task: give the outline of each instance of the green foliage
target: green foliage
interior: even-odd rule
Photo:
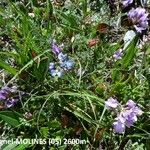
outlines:
[[[6,63],[2,61],[0,61],[0,67],[4,68],[4,69],[13,75],[16,75],[17,71],[17,70]]]
[[[17,113],[9,111],[0,111],[0,118],[10,125],[14,126],[14,127],[19,125],[20,124],[19,121],[19,117]]]
[[[115,3],[116,7],[114,14],[111,14],[111,6],[105,1],[90,1],[84,0],[80,1],[74,0],[65,1],[37,0],[24,1],[12,0],[0,2],[0,32],[0,67],[0,81],[1,86],[17,85],[18,91],[19,95],[8,95],[7,100],[12,96],[17,96],[18,102],[14,107],[6,109],[0,102],[0,112],[1,134],[6,140],[19,138],[24,139],[53,139],[57,140],[74,139],[85,140],[87,143],[67,144],[45,144],[41,145],[35,144],[3,144],[1,150],[45,149],[54,150],[58,149],[62,150],[69,149],[82,150],[95,149],[110,149],[149,150],[150,140],[150,121],[149,117],[150,99],[150,50],[149,41],[144,43],[143,47],[139,49],[140,37],[138,33],[125,50],[121,59],[115,61],[112,54],[125,45],[122,40],[128,28],[132,28],[132,26],[124,28],[119,21],[122,13],[122,7]],[[120,103],[125,104],[129,99],[133,99],[141,108],[144,113],[132,127],[127,129],[124,134],[117,134],[113,132],[112,125],[115,114],[110,114],[105,107],[105,101],[110,97],[115,97]],[[58,45],[64,44],[62,51],[75,61],[75,67],[71,70],[66,70],[64,75],[60,78],[50,76],[49,63],[52,62],[59,64],[57,56],[52,53],[51,42],[54,38]],[[98,40],[97,44],[91,46],[90,39]],[[100,25],[105,25],[102,23],[106,23],[106,28],[101,28]],[[30,113],[29,117],[27,113]]]
[[[17,144],[10,144],[5,146],[4,147],[3,145],[2,150],[27,150],[25,149],[31,146],[28,144],[19,144],[21,145]]]

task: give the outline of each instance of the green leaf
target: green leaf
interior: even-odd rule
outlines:
[[[3,146],[5,147],[0,150],[14,150],[14,148],[19,144],[14,143],[10,143],[12,144],[9,144],[5,146]]]
[[[21,144],[19,145],[12,150],[26,150],[26,148],[27,148],[31,145],[29,144]]]
[[[14,75],[18,74],[17,73],[17,70],[16,69],[12,67],[8,64],[0,60],[0,67],[1,67],[7,71],[8,72]]]
[[[47,14],[48,14],[52,15],[53,13],[53,7],[50,0],[45,1],[47,2]]]
[[[87,0],[82,0],[82,6],[83,14],[86,15],[87,11]]]
[[[1,111],[0,114],[0,118],[4,121],[10,125],[14,126],[15,127],[19,125],[20,124],[19,121],[19,116],[16,115],[16,113],[9,111]]]
[[[137,50],[136,45],[138,41],[138,36],[136,36],[130,43],[127,47],[125,51],[126,51],[126,53],[124,57],[119,61],[116,62],[114,70],[112,72],[112,78],[113,82],[119,81],[121,80],[123,76],[122,71],[126,69],[130,64],[131,66],[131,62],[132,63],[138,49]]]
[[[48,123],[48,125],[49,128],[57,129],[61,127],[61,125],[59,121],[55,120],[54,120]]]
[[[77,20],[76,16],[70,13],[71,14],[66,14],[60,11],[57,11],[57,15],[58,15],[61,20],[62,18],[62,23],[60,25],[64,26],[70,29],[79,31],[80,30],[78,26],[79,26],[77,22]]]
[[[113,82],[120,81],[122,77],[121,71],[120,70],[115,68],[112,72],[112,78]]]
[[[64,107],[67,111],[68,111],[72,113],[76,116],[82,119],[91,124],[96,124],[97,126],[97,122],[93,119],[92,118],[92,117],[83,110],[76,106],[72,104],[71,105],[72,108],[68,109],[70,108]]]
[[[49,128],[47,127],[41,127],[40,129],[40,133],[41,133],[43,138],[47,138],[49,134]]]
[[[3,145],[1,150],[27,150],[25,149],[31,145],[29,144],[22,144],[10,143],[12,144],[4,145]]]
[[[44,80],[48,70],[49,59],[47,57],[45,58],[40,60],[39,64],[35,64],[34,67],[34,72],[33,73],[36,77],[38,81],[43,81]]]
[[[122,61],[122,64],[123,68],[127,68],[132,62],[137,51],[136,45],[138,40],[138,37],[135,37],[131,43],[129,45],[126,50],[127,52],[124,57],[121,61]]]
[[[19,60],[19,54],[18,53],[8,52],[0,52],[0,55],[4,55],[14,58],[16,61],[16,59]]]

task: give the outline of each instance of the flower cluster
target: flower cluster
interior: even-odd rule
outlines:
[[[17,93],[17,87],[15,86],[9,87],[5,86],[7,87],[3,87],[0,91],[0,104],[2,108],[9,108],[15,105],[18,100],[16,97],[15,99],[15,97]]]
[[[147,11],[143,8],[137,7],[139,8],[134,9],[134,8],[129,11],[128,16],[132,21],[132,23],[133,23],[136,30],[141,33],[142,31],[147,29],[148,27],[148,13],[145,12]]]
[[[136,29],[137,32],[141,33],[142,31],[147,29],[148,27],[148,13],[145,12],[147,11],[143,8],[139,7],[137,8],[132,8],[128,13],[128,17],[130,21],[131,19],[132,24],[133,24],[135,29]],[[122,0],[122,3],[124,7],[126,7],[130,6],[133,2],[133,0]]]
[[[112,111],[117,113],[117,117],[114,120],[113,127],[115,132],[118,133],[124,133],[126,127],[130,128],[137,120],[137,116],[143,115],[142,114],[143,112],[142,111],[136,104],[133,100],[128,100],[128,102],[124,105],[122,105],[117,101],[118,100],[111,97],[105,102],[105,104],[106,108]]]
[[[74,61],[70,59],[69,58],[67,55],[68,54],[63,54],[61,48],[57,45],[55,41],[53,41],[52,44],[52,51],[56,56],[58,60],[58,63],[51,62],[49,65],[49,69],[50,73],[53,77],[58,76],[56,77],[61,77],[64,73],[65,71],[70,70],[72,69],[74,65]],[[57,63],[57,67],[56,65]]]
[[[129,5],[133,3],[133,0],[123,0],[122,3],[124,7],[128,7]]]

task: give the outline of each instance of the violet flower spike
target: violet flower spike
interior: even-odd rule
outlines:
[[[11,93],[15,93],[17,89],[17,87],[15,86],[11,87],[11,88],[6,86],[4,87],[0,90],[0,100],[4,100],[7,99],[7,98],[10,92]]]
[[[122,3],[124,7],[128,7],[129,5],[133,3],[133,0],[122,0]]]
[[[2,102],[2,104],[6,107],[4,108],[9,108],[15,105],[18,100],[15,98],[14,97],[17,93],[17,87],[16,86],[8,87],[7,86],[3,87],[0,91],[0,99]]]
[[[135,28],[137,32],[141,33],[142,31],[147,29],[148,27],[148,13],[145,12],[147,11],[143,8],[137,7],[139,8],[134,9],[134,8],[129,11],[128,16],[132,21],[132,23],[133,23]]]
[[[52,50],[53,52],[56,56],[58,60],[58,65],[55,67],[55,66],[57,63],[51,62],[49,65],[49,71],[51,75],[51,76],[55,77],[58,76],[56,77],[61,77],[64,73],[64,71],[69,70],[71,70],[72,69],[74,65],[74,61],[70,59],[69,59],[68,55],[63,53],[61,50],[61,48],[65,47],[64,46],[63,44],[58,47],[55,41],[53,39],[52,44]]]

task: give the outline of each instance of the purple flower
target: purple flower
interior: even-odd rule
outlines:
[[[2,100],[6,99],[6,95],[7,95],[5,91],[4,90],[0,90],[0,100]]]
[[[53,39],[52,46],[52,50],[55,55],[56,53],[57,59],[58,57],[57,67],[55,67],[55,64],[57,63],[53,63],[53,62],[49,64],[49,69],[50,73],[53,77],[58,76],[56,77],[61,77],[63,74],[65,70],[69,70],[72,69],[73,65],[74,67],[74,61],[68,58],[70,57],[66,56],[68,55],[61,52],[61,47],[62,49],[63,45],[60,45],[59,48],[54,40]]]
[[[114,100],[111,96],[105,103],[105,106],[109,109],[116,112],[117,113],[117,117],[114,120],[113,127],[115,132],[118,133],[122,133],[124,132],[126,127],[130,128],[137,120],[138,118],[136,117],[142,115],[143,112],[142,111],[136,104],[133,100],[128,100],[128,102],[124,105],[119,104],[119,103],[115,98]],[[116,110],[114,109],[115,107],[116,109]]]
[[[117,133],[123,133],[125,130],[125,121],[123,117],[119,116],[120,117],[115,118],[115,122],[113,124],[114,131]]]
[[[64,70],[68,70],[72,69],[72,68],[74,65],[74,61],[68,58],[67,54],[63,54],[62,52],[58,54],[59,64],[60,62],[60,68],[61,66]]]
[[[17,91],[17,87],[15,86],[11,86],[13,87],[9,88],[9,91],[13,93],[16,93]]]
[[[11,98],[7,100],[5,104],[5,107],[8,108],[9,108],[15,105],[18,100],[13,98]]]
[[[143,111],[139,108],[133,100],[128,100],[128,101],[125,106],[125,110],[131,110],[134,114],[138,116],[142,115]]]
[[[10,94],[15,93],[16,93],[17,89],[17,87],[15,86],[10,87],[12,88],[5,86],[7,87],[3,87],[0,91],[0,100],[4,100],[8,98]]]
[[[69,60],[65,62],[65,65],[66,69],[70,70],[70,68],[71,70],[74,65],[74,61],[70,59]]]
[[[63,62],[67,60],[68,58],[67,54],[63,54],[62,52],[58,54],[58,58],[60,62]]]
[[[105,105],[107,109],[114,109],[118,107],[119,103],[115,98],[114,100],[111,96],[106,102],[105,100]]]
[[[128,128],[132,126],[134,122],[138,121],[137,120],[137,117],[134,112],[131,111],[133,110],[124,110],[119,113],[117,118],[115,118],[115,122],[113,124],[114,131],[117,133],[123,133],[125,131],[125,127],[129,127]]]
[[[57,70],[59,69],[54,69],[50,70],[50,72],[51,76],[56,77],[57,76],[58,77],[62,77],[63,73],[63,70],[61,69]]]
[[[129,109],[135,107],[136,105],[136,103],[132,100],[131,99],[127,101],[129,102],[126,103],[126,105]]]
[[[15,98],[14,98],[17,93],[17,87],[16,86],[8,87],[7,86],[3,87],[0,91],[0,99],[2,103],[5,107],[5,108],[9,108],[15,105],[15,104],[18,100]]]
[[[113,57],[115,60],[116,61],[120,59],[122,59],[123,51],[123,49],[120,49],[113,54]]]
[[[68,70],[72,69],[72,68],[74,65],[74,61],[70,59],[68,59],[68,60],[60,63],[60,66],[66,70]]]
[[[49,64],[49,70],[53,70],[55,67],[55,62],[54,64],[53,62]]]
[[[63,73],[64,73],[63,70],[59,70],[58,72],[57,70],[57,75],[59,78],[62,77]]]
[[[53,77],[57,75],[57,73],[55,69],[51,69],[53,70],[50,70],[50,73]]]
[[[128,16],[132,21],[132,23],[133,23],[136,30],[141,33],[142,31],[147,29],[148,27],[148,13],[145,12],[147,11],[143,8],[137,7],[139,8],[134,9],[134,8],[129,11]]]
[[[127,110],[124,114],[124,118],[126,119],[125,125],[129,128],[130,127],[137,121],[137,117],[135,113],[131,111],[128,112]]]
[[[133,4],[133,0],[122,0],[122,3],[124,7],[126,7],[130,5],[132,2]]]
[[[52,52],[57,55],[61,52],[61,50],[58,46],[54,40],[52,42]]]
[[[63,72],[62,68],[61,70],[59,70],[55,68],[55,63],[50,63],[49,65],[49,69],[51,76],[55,77],[56,76],[61,77],[63,73]]]
[[[134,114],[136,114],[138,116],[142,115],[143,113],[143,112],[137,105],[136,108],[135,106],[133,110]]]

